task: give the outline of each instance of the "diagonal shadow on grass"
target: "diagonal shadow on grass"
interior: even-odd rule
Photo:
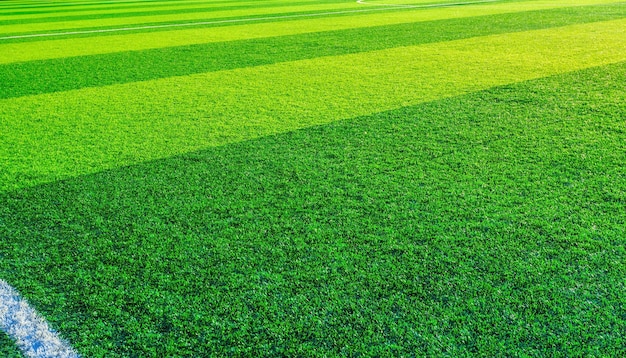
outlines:
[[[623,80],[626,73],[625,63],[492,89],[464,96],[155,161],[0,195],[0,276],[18,289],[84,356],[146,356],[232,354],[370,355],[513,354],[620,355],[625,330],[625,189],[626,137]]]

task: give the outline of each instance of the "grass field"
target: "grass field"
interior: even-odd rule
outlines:
[[[626,38],[626,3],[612,0],[508,0],[466,3],[454,0],[377,0],[358,3],[351,0],[12,1],[0,1],[0,277],[16,289],[82,357],[246,356],[626,356]],[[23,356],[11,338],[0,333],[0,356]]]

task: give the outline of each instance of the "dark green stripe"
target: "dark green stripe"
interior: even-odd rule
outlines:
[[[175,76],[284,62],[326,56],[340,55],[389,48],[518,31],[540,29],[582,23],[615,19],[626,16],[626,8],[621,5],[580,7],[447,20],[375,27],[269,38],[158,49],[10,64],[0,66],[0,98],[5,98],[130,82]]]
[[[624,301],[626,206],[624,82],[626,63],[520,84],[175,157],[0,195],[0,275],[22,292],[86,356],[243,356],[259,351],[271,356],[377,356],[391,348],[389,356],[523,356],[621,356],[626,325]]]

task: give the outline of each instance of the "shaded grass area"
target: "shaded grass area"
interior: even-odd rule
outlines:
[[[224,42],[138,51],[17,63],[0,65],[0,98],[6,98],[137,81],[254,66],[326,56],[332,56],[406,46],[511,32],[532,30],[622,18],[626,16],[626,7],[622,5],[602,5],[496,15],[355,29],[248,40]]]
[[[4,194],[0,211],[0,276],[10,281],[85,356],[240,355],[453,355],[624,355],[626,328],[626,224],[626,176],[622,170],[626,161],[626,98],[623,86],[626,63],[491,89],[487,91],[231,145]]]
[[[0,356],[7,358],[23,358],[24,356],[18,348],[11,339],[11,338],[7,336],[4,332],[0,331]]]

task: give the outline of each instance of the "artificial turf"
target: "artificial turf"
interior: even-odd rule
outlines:
[[[7,358],[23,358],[24,356],[18,348],[10,338],[4,332],[0,332],[0,356]]]
[[[212,43],[144,50],[4,64],[0,66],[0,79],[5,85],[0,88],[0,98],[6,98],[139,81],[175,76],[255,66],[327,56],[333,56],[405,46],[415,45],[520,31],[536,30],[568,25],[618,19],[624,17],[624,6],[612,4],[597,5],[523,12],[402,24],[378,26],[267,38]]]
[[[327,3],[310,2],[306,5],[298,4],[292,5],[288,2],[283,1],[283,5],[279,7],[251,7],[243,9],[233,9],[205,12],[198,12],[166,14],[161,15],[141,16],[88,19],[59,21],[53,21],[6,25],[2,25],[2,33],[7,34],[40,33],[55,31],[79,29],[99,29],[114,28],[123,26],[155,24],[179,23],[183,21],[198,21],[235,19],[243,17],[252,18],[256,17],[293,15],[346,10],[356,10],[361,8],[357,3],[340,0]]]
[[[459,40],[326,57],[108,86],[1,100],[0,115],[6,119],[0,125],[0,150],[8,156],[2,165],[5,178],[2,189],[19,187],[181,153],[209,146],[220,145],[409,105],[510,83],[578,69],[626,60],[625,19],[486,36]]]
[[[0,64],[27,61],[139,50],[215,42],[274,37],[298,34],[367,27],[448,19],[532,11],[541,9],[546,10],[558,8],[567,8],[574,9],[579,6],[611,4],[615,0],[576,0],[574,5],[568,2],[540,1],[497,2],[485,5],[466,7],[462,12],[448,7],[428,9],[408,9],[402,11],[374,8],[375,12],[338,14],[311,18],[289,19],[269,19],[259,22],[251,21],[247,23],[218,23],[179,29],[165,28],[141,29],[107,33],[102,33],[97,36],[90,34],[57,35],[50,38],[30,37],[11,39],[1,32],[0,57]],[[589,14],[597,14],[598,11],[591,10]]]
[[[390,9],[381,12],[235,25],[217,24],[177,30],[138,30],[128,34],[84,34],[39,39],[0,39],[0,265],[0,277],[15,287],[81,354],[88,357],[147,356],[626,356],[626,238],[626,123],[625,5],[606,0],[570,1],[512,1],[433,9]],[[139,24],[182,20],[198,2],[52,3],[35,7],[13,1],[0,3],[1,38],[32,12],[42,15],[32,24],[109,28],[108,15],[96,21],[90,18],[100,10],[119,11],[119,22]],[[0,335],[0,354],[20,356],[6,336]],[[273,0],[258,10],[278,15],[286,13]],[[245,2],[203,2],[204,6],[247,6]],[[299,3],[287,3],[296,14],[311,10]],[[69,8],[67,19],[83,21],[63,24],[58,21]],[[197,12],[197,17],[216,18],[222,14]],[[339,6],[359,8],[355,3],[331,1]],[[241,7],[241,18],[255,14]],[[38,32],[24,23],[24,32]]]
[[[236,9],[257,9],[264,8],[281,7],[285,6],[284,0],[278,0],[273,2],[268,1],[238,2],[226,4],[204,4],[193,6],[187,6],[183,8],[174,8],[166,5],[162,10],[151,6],[147,12],[145,7],[141,7],[139,10],[134,12],[118,8],[110,12],[93,10],[70,14],[66,13],[62,16],[55,16],[55,12],[41,14],[38,16],[32,14],[22,15],[16,15],[12,12],[7,15],[3,15],[0,21],[0,25],[27,24],[50,22],[62,22],[76,20],[87,20],[143,16],[181,14],[210,12],[214,12],[217,10],[224,11]],[[292,6],[310,5],[312,3],[319,3],[322,1],[310,1],[295,1],[288,4]],[[180,20],[178,17],[174,20]]]
[[[247,354],[368,355],[622,355],[626,330],[625,273],[625,130],[626,100],[622,86],[626,65],[622,63],[523,83],[174,157],[3,194],[1,272],[86,356]]]

